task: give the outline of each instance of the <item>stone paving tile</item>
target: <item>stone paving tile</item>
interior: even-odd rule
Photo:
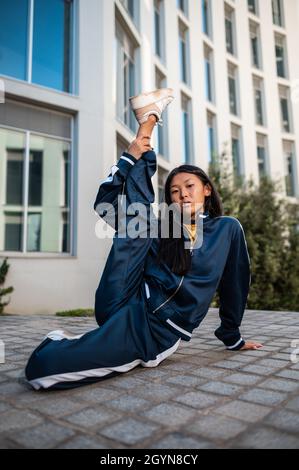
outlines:
[[[239,398],[247,401],[264,405],[271,405],[273,406],[278,404],[282,402],[286,399],[287,395],[276,391],[261,389],[256,388],[256,389],[249,390],[249,391],[240,395]]]
[[[166,380],[166,384],[169,384],[173,383],[173,384],[191,387],[196,387],[194,386],[199,385],[207,381],[207,379],[202,377],[198,377],[193,375],[176,375],[178,376],[171,377]]]
[[[299,438],[293,436],[273,429],[261,426],[261,427],[251,429],[251,432],[245,434],[241,437],[239,436],[235,443],[230,447],[238,448],[273,449],[298,449],[299,445]]]
[[[53,398],[37,400],[29,403],[28,406],[31,410],[35,411],[39,411],[40,413],[52,416],[59,417],[82,409],[88,405],[86,404],[80,403],[66,397],[65,397],[58,400]]]
[[[189,408],[179,405],[170,403],[162,403],[157,405],[146,411],[139,413],[139,416],[143,416],[153,421],[163,424],[167,426],[179,426],[184,423],[190,421],[190,419],[194,417],[194,411]]]
[[[295,312],[251,311],[244,315],[242,333],[245,338],[260,341],[264,344],[263,350],[230,352],[214,337],[213,332],[219,325],[218,309],[210,309],[214,314],[208,315],[194,334],[190,343],[181,343],[177,351],[155,368],[137,367],[131,371],[95,384],[70,390],[36,392],[28,389],[18,382],[30,353],[48,332],[55,329],[66,329],[74,334],[84,333],[97,327],[95,319],[77,318],[60,318],[49,315],[35,316],[5,316],[1,318],[1,337],[6,343],[6,364],[0,364],[0,448],[95,448],[99,449],[120,448],[171,448],[175,449],[280,447],[285,448],[298,448],[299,431],[298,419],[299,413],[299,363],[291,363],[291,340],[299,336],[299,315]]]
[[[180,389],[173,385],[169,386],[169,385],[160,384],[156,383],[152,383],[149,385],[144,385],[138,388],[138,392],[138,396],[144,399],[148,399],[154,401],[163,401],[170,398],[175,396],[179,393]],[[137,391],[137,389],[135,389],[135,394]]]
[[[212,415],[207,416],[203,416],[198,419],[188,426],[188,431],[192,433],[198,434],[206,438],[220,440],[224,441],[235,437],[247,428],[247,425],[235,419],[228,418],[224,416],[218,415],[219,416]]]
[[[208,379],[211,378],[217,378],[222,376],[228,372],[224,370],[223,370],[206,367],[202,367],[195,371],[192,371],[192,374],[195,374],[203,377]]]
[[[274,369],[280,369],[285,367],[286,366],[285,362],[281,360],[269,359],[262,359],[259,363],[260,366],[270,367]]]
[[[140,410],[144,410],[152,406],[152,403],[147,400],[144,399],[137,396],[127,395],[122,395],[120,398],[112,400],[107,403],[107,406],[116,410],[133,413],[139,412]]]
[[[292,369],[288,369],[280,371],[275,374],[276,376],[281,377],[292,379],[298,381],[299,381],[299,371],[291,370]]]
[[[164,367],[162,362],[161,366],[164,370],[168,369],[166,370],[180,371],[184,371],[193,369],[195,367],[190,363],[184,362],[181,360],[173,361],[175,360],[167,360],[164,363]]]
[[[25,448],[35,449],[40,448],[52,448],[54,447],[67,438],[68,438],[75,434],[72,430],[52,423],[45,423],[30,429],[25,432],[19,431],[12,436],[13,441]]]
[[[204,449],[213,447],[212,443],[204,439],[192,437],[187,436],[178,432],[174,432],[176,433],[171,433],[165,436],[157,441],[152,443],[148,448],[151,449]]]
[[[296,396],[296,397],[292,399],[286,404],[286,408],[299,412],[299,396]]]
[[[73,437],[65,442],[65,443],[55,446],[55,448],[60,449],[107,449],[107,444],[102,443],[101,440],[98,440],[92,437],[88,437],[80,435]]]
[[[254,363],[256,364],[251,364],[247,365],[244,367],[242,369],[243,372],[247,372],[255,374],[265,375],[266,376],[274,374],[275,370],[274,369],[270,367],[260,366],[261,365]]]
[[[299,390],[299,383],[297,383],[291,380],[275,378],[270,378],[258,384],[258,387],[267,388],[274,390],[286,392],[293,392]]]
[[[5,432],[13,431],[19,429],[25,429],[41,422],[42,422],[42,418],[35,414],[29,411],[25,410],[10,410],[5,412],[1,415],[0,428],[0,433]]]
[[[0,413],[1,413],[10,409],[10,405],[8,403],[4,402],[1,402],[0,400]]]
[[[291,433],[297,434],[297,437],[299,437],[299,414],[291,411],[285,410],[279,410],[274,412],[267,416],[264,422],[275,427],[280,430],[284,430]]]
[[[213,397],[211,394],[200,392],[202,391],[195,391],[193,392],[188,392],[182,395],[177,396],[172,400],[176,400],[175,401],[194,408],[205,408],[215,404],[219,399],[220,398],[214,395]]]
[[[106,423],[110,423],[119,419],[123,416],[120,412],[118,413],[115,411],[107,410],[104,408],[99,406],[95,407],[84,409],[83,410],[72,414],[64,418],[64,420],[81,428],[82,427],[89,428],[97,426],[98,427]]]
[[[236,400],[225,404],[215,409],[214,412],[222,414],[226,416],[236,418],[245,421],[253,423],[259,421],[264,417],[271,412],[271,408],[256,404],[244,402],[240,400]]]
[[[237,369],[243,368],[244,365],[239,362],[232,360],[225,360],[214,363],[213,366],[216,367],[223,368],[232,370]]]
[[[233,396],[234,395],[241,392],[244,388],[234,384],[229,384],[221,382],[214,381],[203,385],[200,385],[198,388],[203,391],[223,395]]]
[[[229,383],[238,384],[244,386],[249,385],[253,385],[262,380],[261,376],[251,374],[247,373],[243,373],[239,372],[241,373],[236,373],[228,375],[220,379],[222,380]]]
[[[111,425],[108,425],[104,428],[99,431],[101,435],[111,439],[116,440],[128,445],[132,445],[136,444],[144,439],[154,435],[159,428],[159,426],[152,423],[147,422],[145,423],[132,418],[128,418]]]
[[[116,390],[110,389],[100,385],[97,386],[93,385],[90,388],[86,387],[78,388],[73,391],[73,398],[80,401],[87,402],[100,403],[104,403],[109,400],[116,398],[125,393],[125,390]]]

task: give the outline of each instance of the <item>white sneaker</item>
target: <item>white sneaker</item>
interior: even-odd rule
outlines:
[[[174,90],[171,88],[160,88],[162,89],[157,89],[150,92],[146,92],[135,96],[129,97],[130,104],[132,109],[139,124],[146,122],[150,114],[154,114],[157,118],[157,123],[155,124],[163,125],[163,121],[160,117],[167,106],[174,98]]]

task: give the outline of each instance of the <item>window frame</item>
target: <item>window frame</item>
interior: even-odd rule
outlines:
[[[25,63],[25,80],[14,76],[1,73],[1,76],[23,83],[27,83],[43,89],[50,90],[63,95],[72,96],[79,96],[78,81],[78,74],[76,73],[78,69],[78,55],[79,51],[78,44],[79,37],[78,36],[78,26],[79,18],[78,20],[79,11],[78,0],[72,0],[73,8],[72,7],[71,26],[71,48],[69,62],[70,84],[70,91],[66,91],[62,90],[32,81],[33,51],[33,32],[34,10],[34,0],[28,0],[28,10],[27,33],[26,37],[27,39],[27,45]]]
[[[0,250],[0,256],[24,257],[57,258],[72,258],[76,256],[75,239],[75,210],[76,210],[74,197],[75,187],[75,161],[74,140],[75,116],[66,114],[70,120],[70,127],[71,129],[69,138],[47,134],[43,132],[28,130],[22,128],[9,126],[1,123],[0,128],[9,131],[23,133],[25,140],[25,146],[23,172],[22,176],[23,188],[21,210],[15,211],[22,214],[22,230],[21,251]],[[70,179],[69,188],[69,252],[34,251],[27,251],[28,214],[32,209],[29,210],[29,169],[30,147],[30,138],[31,134],[49,139],[58,140],[62,142],[68,142],[70,145],[70,162],[69,175]]]

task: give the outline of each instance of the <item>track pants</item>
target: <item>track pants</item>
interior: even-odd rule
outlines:
[[[82,335],[70,338],[61,330],[50,332],[42,342],[33,352],[28,361],[25,371],[26,378],[34,389],[64,389],[77,387],[82,385],[96,382],[128,371],[139,365],[145,367],[156,367],[165,359],[176,351],[181,340],[178,336],[165,327],[159,319],[151,311],[149,306],[147,286],[143,279],[142,274],[146,254],[151,242],[149,238],[115,238],[95,295],[95,314],[99,327]]]

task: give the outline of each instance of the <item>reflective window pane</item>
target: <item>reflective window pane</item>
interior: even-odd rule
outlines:
[[[27,228],[27,251],[58,252],[67,251],[69,246],[69,205],[70,199],[69,195],[70,187],[70,144],[67,142],[35,135],[31,135],[30,140],[29,189],[29,208]]]
[[[34,151],[30,151],[29,164],[29,178],[30,182],[29,191],[29,199],[28,204],[32,206],[40,206],[42,203],[42,152],[32,150]]]
[[[27,235],[27,251],[34,251],[36,252],[40,251],[40,246],[41,224],[41,213],[28,213],[28,221],[27,228],[28,226]]]
[[[42,0],[35,0],[34,5],[33,45],[32,64],[32,82],[63,91],[70,92],[70,72],[71,50],[71,39],[72,33],[71,28],[72,4],[72,0],[51,0],[50,2]]]
[[[18,212],[4,212],[4,223],[0,225],[3,227],[2,244],[1,249],[8,251],[22,251],[22,230],[23,226],[22,213]]]
[[[19,79],[26,80],[27,46],[28,3],[28,0],[1,0],[0,13],[0,73],[6,75],[14,77]]]
[[[22,213],[23,207],[23,171],[25,159],[25,134],[20,132],[15,132],[0,128],[0,250],[8,250],[21,251],[21,245]]]

